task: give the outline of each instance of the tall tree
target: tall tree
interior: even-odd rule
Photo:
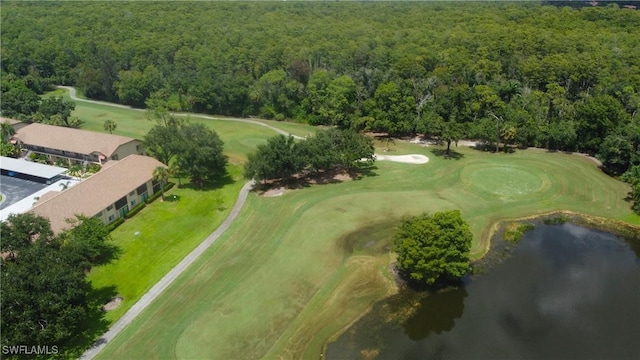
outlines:
[[[432,215],[425,214],[402,221],[394,238],[394,250],[398,255],[397,268],[410,279],[424,285],[432,285],[440,281],[454,281],[459,279],[469,271],[470,266],[469,253],[473,236],[468,225],[462,218],[459,209],[450,211],[438,212]]]
[[[41,101],[39,107],[38,112],[43,115],[46,120],[50,121],[52,117],[59,116],[59,120],[56,121],[62,126],[70,127],[74,127],[69,121],[71,116],[71,112],[75,109],[75,101],[65,99],[61,96],[54,96],[50,97],[44,97]]]
[[[88,298],[91,287],[86,280],[86,272],[91,265],[109,261],[115,253],[104,241],[108,238],[108,233],[104,225],[97,219],[79,218],[80,224],[74,229],[54,237],[48,220],[30,213],[11,216],[0,224],[2,233],[2,252],[10,252],[9,256],[0,256],[0,302],[2,306],[1,317],[3,332],[1,343],[2,347],[23,344],[52,347],[57,345],[60,350],[70,351],[72,341],[85,331],[87,318],[94,316],[97,309],[93,309]]]
[[[164,125],[158,124],[151,128],[148,133],[144,137],[143,141],[146,152],[153,157],[164,164],[169,165],[174,156],[180,151],[180,147],[184,145],[185,142],[182,137],[182,131],[180,127],[172,124]]]
[[[176,159],[179,165],[190,177],[193,183],[202,186],[204,181],[217,179],[226,174],[227,157],[223,154],[223,142],[214,130],[202,124],[186,124],[181,127],[180,131],[184,141],[178,150]]]
[[[258,145],[256,152],[250,155],[245,166],[245,176],[248,178],[255,178],[256,180],[277,179],[286,179],[301,171],[304,165],[294,139],[292,136],[277,135],[267,140],[266,144]]]

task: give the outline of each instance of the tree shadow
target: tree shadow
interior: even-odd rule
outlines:
[[[294,190],[310,187],[312,185],[321,185],[341,183],[346,180],[343,176],[345,176],[349,179],[354,180],[359,180],[365,177],[378,176],[378,174],[374,171],[378,168],[374,165],[363,164],[353,168],[339,168],[323,171],[306,171],[303,173],[294,175],[288,178],[282,179],[269,180],[256,183],[252,190],[255,192],[265,192],[272,189],[283,188]]]
[[[192,183],[194,182],[183,183],[180,188],[190,189],[194,190],[203,191],[215,190],[234,183],[235,182],[233,178],[229,173],[225,173],[225,174],[218,178],[204,181],[199,184]]]
[[[165,201],[168,202],[176,202],[180,201],[181,196],[180,195],[172,194],[165,194]]]
[[[105,312],[102,308],[104,305],[117,295],[116,286],[107,286],[99,288],[92,288],[88,291],[87,298],[89,309],[85,317],[76,330],[73,338],[67,343],[60,346],[61,350],[68,357],[78,358],[84,351],[92,346],[97,339],[109,329],[110,323],[104,317]]]
[[[447,159],[459,160],[463,158],[464,154],[458,152],[450,149],[448,153],[446,149],[432,149],[431,151],[435,156],[440,157]]]
[[[488,143],[484,143],[482,144],[478,144],[472,148],[479,151],[484,152],[496,153],[496,145],[494,144]],[[504,146],[500,147],[499,151],[497,152],[504,153],[515,153],[515,152],[518,147],[514,145],[507,145],[506,147]]]

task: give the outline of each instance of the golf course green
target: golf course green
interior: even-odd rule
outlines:
[[[398,291],[389,271],[393,259],[389,247],[396,223],[405,216],[458,208],[474,233],[472,257],[481,257],[489,247],[490,234],[501,221],[562,210],[640,224],[640,217],[632,213],[625,199],[629,186],[604,174],[586,157],[531,149],[508,154],[492,154],[464,147],[455,148],[459,156],[445,158],[441,147],[430,147],[398,142],[387,155],[421,154],[430,158],[426,165],[378,161],[373,172],[359,179],[287,190],[279,196],[269,197],[254,193],[250,194],[239,216],[229,229],[142,313],[97,355],[103,359],[194,358],[218,359],[253,358],[318,358],[327,342],[368,310],[373,303]],[[89,277],[95,287],[114,290],[125,298],[119,308],[107,314],[107,321],[113,322],[211,232],[227,215],[243,183],[239,169],[248,153],[275,133],[273,129],[246,123],[200,119],[194,116],[190,120],[201,122],[216,130],[225,143],[225,153],[230,157],[229,178],[205,190],[190,186],[174,187],[169,194],[170,201],[154,203],[112,233],[113,241],[123,252],[120,258],[112,263],[92,270]],[[85,129],[103,131],[102,122],[109,118],[119,123],[115,133],[142,138],[154,122],[146,120],[143,112],[78,101],[74,115],[83,119]],[[299,136],[313,132],[314,128],[302,124],[264,122]],[[387,147],[380,143],[378,152]]]
[[[102,359],[125,358],[319,358],[326,342],[364,313],[376,301],[397,291],[388,270],[392,262],[389,246],[395,223],[404,216],[449,209],[460,209],[474,233],[472,256],[478,258],[487,250],[491,231],[499,221],[563,210],[599,217],[637,221],[624,199],[628,191],[627,185],[603,174],[591,160],[581,156],[535,150],[518,151],[513,154],[493,154],[466,148],[456,148],[460,156],[457,160],[440,157],[429,148],[399,142],[389,154],[422,154],[429,157],[429,163],[418,165],[378,161],[374,173],[360,179],[287,191],[279,197],[264,197],[255,193],[250,195],[241,214],[228,231],[129,326],[97,356]]]

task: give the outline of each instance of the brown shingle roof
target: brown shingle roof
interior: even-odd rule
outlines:
[[[3,123],[7,123],[12,126],[16,124],[21,123],[21,121],[13,119],[8,118],[0,117],[0,122]]]
[[[32,123],[16,131],[15,137],[25,144],[39,146],[66,151],[89,155],[95,152],[103,153],[108,158],[122,145],[137,140],[132,138],[121,136],[77,129],[36,123]]]
[[[138,155],[130,155],[95,174],[82,182],[43,201],[39,201],[31,210],[34,214],[46,217],[50,220],[53,231],[57,233],[70,226],[65,219],[74,218],[76,214],[82,214],[89,217],[93,216],[151,179],[153,171],[157,166],[165,166],[155,159],[150,157]]]

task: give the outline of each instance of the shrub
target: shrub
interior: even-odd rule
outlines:
[[[146,199],[145,202],[146,204],[150,204],[151,203],[161,196],[161,192],[158,192],[154,194]]]
[[[96,173],[101,170],[101,165],[93,163],[91,163],[87,165],[86,170],[88,172],[94,174],[92,173]]]
[[[123,223],[124,223],[125,219],[121,217],[121,218],[116,219],[115,221],[107,225],[107,230],[110,232],[114,230],[118,227]]]
[[[132,217],[142,210],[145,206],[146,208],[146,202],[145,204],[144,202],[139,204],[129,211],[125,216],[126,219],[128,219]]]

